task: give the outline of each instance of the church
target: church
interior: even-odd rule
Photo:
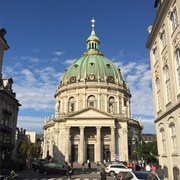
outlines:
[[[55,106],[55,115],[51,118],[45,118],[45,123],[43,127],[44,133],[44,138],[43,157],[52,156],[53,160],[59,161],[76,162],[81,163],[88,160],[91,162],[113,161],[117,159],[121,161],[127,161],[132,160],[134,149],[140,145],[143,127],[140,121],[132,119],[131,113],[130,102],[131,95],[130,90],[125,80],[121,71],[112,61],[107,58],[99,51],[100,41],[95,32],[95,20],[92,18],[92,28],[90,36],[86,41],[86,47],[87,49],[80,58],[76,60],[65,70],[54,96],[56,101]]]

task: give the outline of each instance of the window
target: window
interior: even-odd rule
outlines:
[[[173,32],[174,31],[178,25],[178,20],[176,8],[171,14],[170,19],[171,19],[172,27]]]
[[[96,99],[95,96],[92,95],[88,97],[87,102],[88,103],[87,106],[95,107],[96,103]]]
[[[94,106],[94,102],[90,102],[90,104],[89,102],[90,106],[94,107],[92,106]]]
[[[156,80],[156,87],[157,93],[156,91],[157,97],[157,111],[161,110],[161,98],[160,85],[158,77]]]
[[[161,35],[162,49],[164,49],[166,45],[166,40],[165,31],[163,31]]]
[[[69,100],[68,104],[69,106],[69,112],[74,112],[75,110],[75,98],[73,97],[72,96]]]
[[[179,90],[180,92],[180,49],[177,49],[176,54],[176,69],[178,82]]]
[[[155,62],[155,64],[158,59],[157,53],[157,49],[156,47],[153,51],[154,58]]]
[[[161,139],[162,149],[162,153],[165,154],[166,154],[166,150],[165,137],[165,133],[163,128],[160,132],[161,134]]]
[[[115,107],[115,101],[114,97],[110,97],[109,99],[108,106],[109,110],[107,111],[110,113],[114,113]]]
[[[173,170],[173,174],[174,180],[178,180],[179,178],[178,179],[179,173],[180,173],[178,168],[176,167],[174,167]]]
[[[170,81],[169,70],[168,66],[165,66],[164,71],[165,79],[166,93],[166,97],[167,103],[171,101],[171,92]]]
[[[170,126],[171,136],[172,150],[173,153],[176,153],[177,151],[177,144],[176,137],[175,128],[174,124]]]

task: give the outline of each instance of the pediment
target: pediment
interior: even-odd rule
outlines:
[[[67,115],[68,120],[69,118],[72,119],[70,118],[83,119],[81,118],[85,119],[87,118],[89,119],[91,118],[96,119],[103,118],[103,119],[107,118],[110,119],[114,118],[113,116],[107,113],[96,109],[92,107],[88,107],[88,108],[83,109],[68,116]]]

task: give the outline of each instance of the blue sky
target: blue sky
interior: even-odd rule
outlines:
[[[131,113],[133,118],[140,117],[144,128],[143,133],[155,133],[155,128],[153,120],[154,116],[151,83],[151,77],[149,55],[149,51],[145,46],[147,40],[149,35],[147,31],[148,26],[153,24],[156,13],[154,7],[154,0],[92,0],[90,1],[82,0],[18,0],[14,1],[10,0],[0,0],[0,28],[4,28],[8,31],[5,37],[10,47],[9,51],[5,51],[2,71],[4,79],[12,77],[14,81],[13,88],[17,98],[22,105],[19,110],[18,127],[22,127],[28,131],[35,131],[38,133],[43,133],[42,126],[43,126],[45,117],[51,117],[55,110],[55,101],[54,96],[56,88],[59,85],[60,79],[65,69],[76,59],[80,58],[82,54],[86,51],[86,45],[85,43],[91,32],[91,19],[95,18],[95,30],[96,34],[100,40],[100,50],[106,58],[111,59],[116,65],[120,67],[123,74],[132,94],[131,103]]]

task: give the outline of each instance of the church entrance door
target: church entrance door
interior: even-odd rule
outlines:
[[[90,162],[94,162],[94,145],[90,144],[88,144],[87,147],[87,160],[88,158]]]
[[[109,145],[104,145],[103,148],[103,160],[106,160],[104,161],[109,162],[111,160],[110,157],[110,149]]]
[[[78,145],[72,145],[71,151],[72,149],[71,154],[71,161],[73,162],[77,162],[78,160]]]

